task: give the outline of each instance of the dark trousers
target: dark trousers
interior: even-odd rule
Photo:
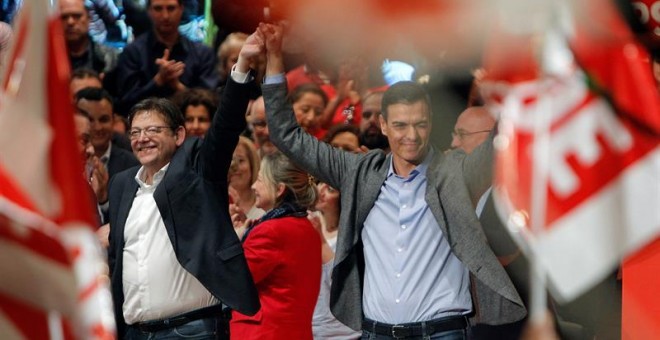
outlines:
[[[470,338],[468,334],[470,330],[466,329],[460,330],[454,330],[442,332],[439,332],[425,336],[416,337],[396,338],[391,336],[387,336],[373,333],[367,330],[363,330],[362,340],[380,340],[403,339],[436,340],[466,340]]]

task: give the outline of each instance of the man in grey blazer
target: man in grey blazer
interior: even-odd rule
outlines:
[[[335,149],[307,134],[297,124],[287,94],[281,50],[281,27],[261,24],[268,62],[265,83],[262,87],[271,139],[279,149],[318,179],[341,190],[341,215],[331,293],[331,308],[337,319],[354,329],[364,331],[363,338],[426,338],[463,339],[468,337],[470,324],[481,323],[497,325],[517,321],[527,314],[517,292],[487,243],[474,210],[474,203],[491,182],[492,142],[484,143],[468,156],[463,151],[453,151],[445,155],[430,147],[431,113],[428,96],[420,86],[410,81],[394,84],[383,96],[380,125],[390,144],[391,154],[376,149],[365,154],[355,154]]]

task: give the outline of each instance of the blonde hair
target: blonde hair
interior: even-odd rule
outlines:
[[[218,70],[220,74],[221,78],[225,79],[228,75],[228,70],[225,70],[224,68],[228,58],[231,50],[236,48],[240,50],[246,40],[247,40],[248,36],[247,34],[240,32],[235,32],[228,35],[223,41],[218,48],[217,54],[218,60]]]
[[[251,170],[251,180],[250,184],[254,183],[257,179],[260,168],[261,161],[255,145],[250,139],[244,136],[240,136],[238,142],[237,147],[243,147],[246,152],[250,166]]]
[[[309,209],[313,207],[317,199],[317,192],[314,183],[309,175],[290,161],[285,155],[280,152],[276,152],[265,156],[262,161],[261,168],[261,172],[263,176],[272,186],[274,191],[277,192],[277,186],[280,182],[286,186],[283,195],[275,198],[274,207],[278,207],[284,203],[294,203],[305,209]]]

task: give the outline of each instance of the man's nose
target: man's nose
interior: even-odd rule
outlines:
[[[452,136],[451,148],[456,149],[454,148],[459,148],[461,143],[459,138],[456,136]]]

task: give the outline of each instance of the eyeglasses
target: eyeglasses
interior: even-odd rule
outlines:
[[[141,135],[143,131],[145,135],[147,137],[152,137],[156,135],[161,133],[164,129],[172,129],[172,127],[168,126],[149,126],[143,129],[139,128],[133,128],[130,130],[128,134],[130,139],[133,140],[138,139]]]
[[[462,130],[456,130],[452,131],[452,136],[461,139],[461,140],[468,136],[480,133],[488,133],[492,131],[493,130],[483,130],[471,132],[466,131]]]

